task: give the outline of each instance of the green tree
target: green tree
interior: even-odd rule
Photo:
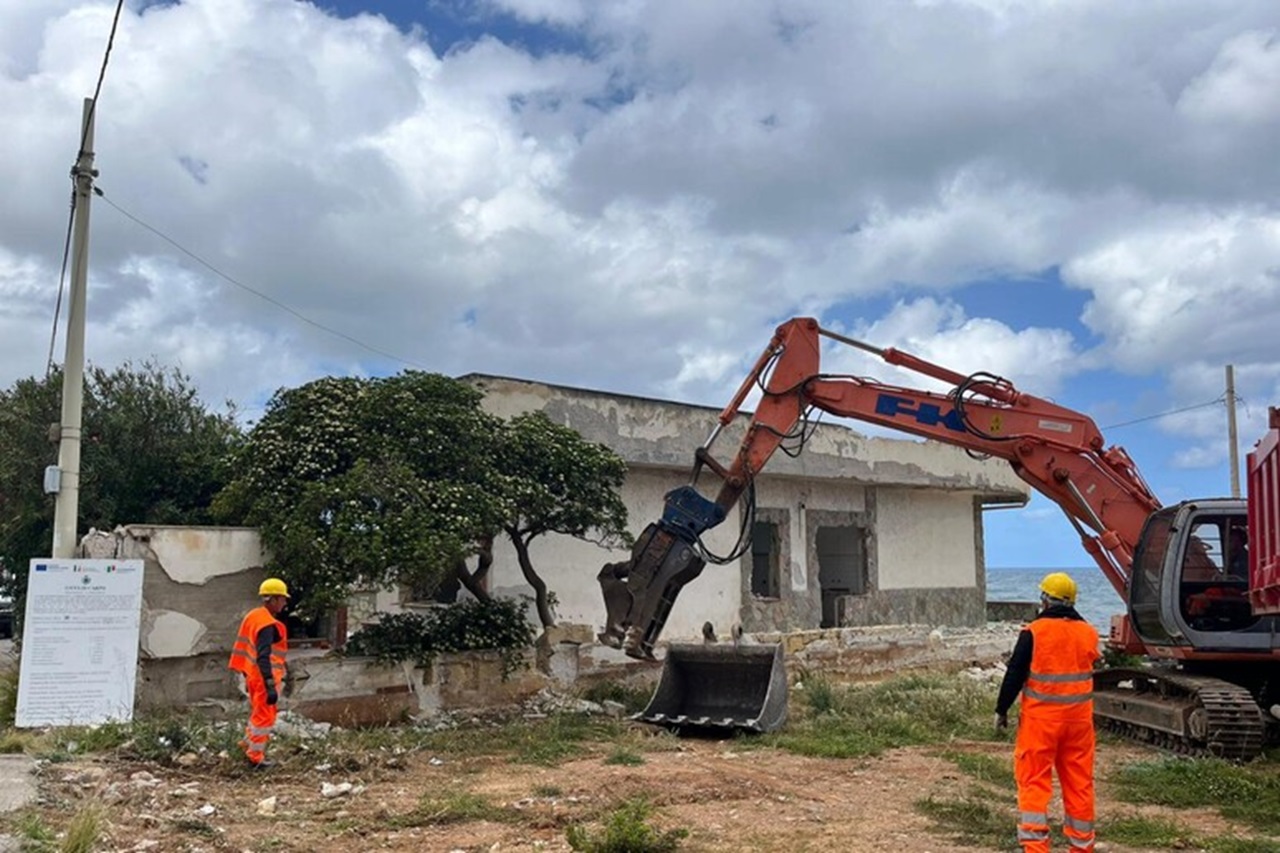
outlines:
[[[404,584],[420,589],[433,589],[457,561],[474,552],[478,541],[496,526],[501,515],[492,462],[501,421],[480,409],[480,391],[438,374],[410,371],[387,379],[326,378],[276,393],[234,459],[234,478],[214,504],[219,517],[258,526],[271,555],[271,567],[298,589],[304,613],[312,614],[341,603],[354,586]]]
[[[611,451],[536,413],[506,422],[482,410],[480,390],[442,375],[411,371],[381,379],[327,378],[277,393],[235,457],[235,477],[214,504],[221,517],[259,527],[272,556],[272,568],[298,588],[310,614],[341,603],[357,586],[403,584],[428,593],[452,575],[480,598],[487,598],[481,581],[492,564],[494,538],[505,533],[513,542],[522,573],[534,589],[541,624],[554,624],[550,592],[532,564],[528,546],[535,537],[554,532],[608,544],[626,543],[626,511],[617,492],[625,475],[625,464]],[[469,572],[465,560],[478,555],[478,569]]]
[[[533,566],[529,548],[532,540],[549,532],[595,541],[603,546],[629,546],[630,537],[626,530],[627,512],[619,494],[626,472],[625,462],[608,447],[588,441],[571,428],[556,424],[539,411],[514,417],[503,429],[501,451],[504,492],[502,529],[513,543],[522,573],[534,591],[539,619],[545,628],[555,623],[546,585]]]
[[[129,362],[112,370],[91,366],[86,370],[82,420],[81,471],[77,531],[131,523],[196,524],[211,523],[210,503],[225,483],[227,457],[241,437],[232,406],[223,413],[210,412],[191,385],[189,377],[147,361],[137,368]],[[0,393],[0,562],[10,570],[6,582],[21,615],[26,585],[26,568],[31,558],[49,555],[52,545],[54,497],[43,493],[43,470],[58,460],[57,425],[60,419],[62,374],[56,370],[44,379],[25,378]]]

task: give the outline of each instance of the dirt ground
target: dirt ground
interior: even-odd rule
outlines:
[[[935,747],[898,749],[873,759],[841,760],[804,757],[772,750],[742,749],[742,742],[687,739],[664,751],[644,751],[642,765],[606,764],[611,745],[597,743],[588,756],[553,767],[513,764],[493,757],[446,761],[429,754],[385,755],[365,763],[245,773],[224,763],[219,768],[163,767],[99,759],[45,765],[41,772],[39,808],[49,826],[65,826],[70,814],[93,801],[105,810],[102,851],[565,851],[567,826],[597,819],[629,797],[648,797],[655,827],[688,829],[683,851],[973,851],[946,836],[913,806],[923,798],[958,799],[974,783]],[[1162,810],[1112,802],[1104,782],[1099,793],[1099,813],[1171,818],[1209,835],[1236,830],[1213,812],[1168,814]],[[1099,778],[1113,765],[1152,756],[1139,748],[1103,744],[1099,754]],[[961,741],[947,750],[1006,757],[1009,744]],[[1012,793],[993,796],[993,807],[1009,809],[1009,834],[1013,833]],[[422,807],[424,794],[434,798],[436,813]],[[480,813],[468,818],[464,805],[478,803]],[[1098,848],[1116,852],[1139,849],[1108,844]]]

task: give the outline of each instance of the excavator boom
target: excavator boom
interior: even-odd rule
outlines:
[[[690,484],[668,493],[663,518],[648,527],[638,539],[630,561],[606,565],[600,576],[607,612],[601,640],[637,658],[650,658],[671,609],[683,586],[698,576],[711,556],[701,545],[701,534],[722,522],[752,485],[773,454],[788,440],[800,436],[813,409],[884,426],[1006,460],[1023,480],[1059,505],[1078,531],[1084,547],[1122,597],[1126,592],[1136,544],[1147,517],[1161,506],[1122,447],[1106,448],[1095,422],[1083,414],[1019,391],[1004,378],[987,374],[964,375],[900,350],[879,348],[822,328],[814,318],[795,318],[781,325],[718,420],[718,426],[697,452]],[[953,386],[946,393],[896,386],[861,377],[822,373],[820,366],[823,339],[872,353],[887,363]],[[740,416],[742,406],[755,387],[763,392],[734,456],[723,464],[711,452],[720,431]],[[721,479],[714,499],[703,496],[694,486],[705,468]]]

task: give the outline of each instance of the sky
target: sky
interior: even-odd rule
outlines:
[[[386,376],[407,369],[488,373],[717,407],[725,404],[780,322],[799,315],[881,347],[898,347],[962,373],[985,371],[1095,418],[1108,443],[1124,446],[1162,502],[1230,493],[1225,367],[1234,368],[1240,459],[1265,429],[1267,406],[1280,404],[1280,157],[1280,4],[1270,0],[702,0],[403,0],[182,0],[124,3],[95,109],[97,189],[91,208],[86,358],[100,367],[150,360],[186,372],[214,409],[231,400],[249,424],[274,391],[326,375]],[[82,105],[98,85],[116,0],[0,0],[0,388],[63,360],[66,316],[58,298]],[[985,514],[988,566],[1088,566],[1072,528],[1051,503],[1036,497],[1027,507]],[[922,382],[846,349],[824,353],[823,369],[916,386]]]

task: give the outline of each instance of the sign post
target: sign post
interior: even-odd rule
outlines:
[[[132,720],[138,654],[144,565],[142,560],[67,559],[32,559],[29,570],[15,723],[18,728],[51,725],[83,725]]]

